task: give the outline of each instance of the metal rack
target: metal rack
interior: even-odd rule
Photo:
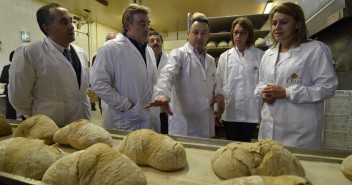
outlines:
[[[325,101],[324,127],[323,132],[323,147],[333,149],[352,150],[352,90],[336,90],[334,97],[331,98]]]

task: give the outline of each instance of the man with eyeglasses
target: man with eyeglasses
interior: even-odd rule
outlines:
[[[254,90],[258,82],[260,61],[264,53],[263,51],[253,46],[254,42],[254,29],[251,21],[247,18],[240,17],[232,22],[232,40],[234,44],[234,47],[221,54],[217,69],[219,84],[225,91],[226,100],[225,101],[225,111],[221,118],[227,138],[228,140],[243,141],[250,142],[253,136],[260,119],[261,100],[254,96]]]
[[[115,39],[107,41],[99,50],[96,57],[96,62],[92,69],[92,76],[90,81],[92,88],[101,99],[108,104],[110,124],[109,129],[118,130],[126,130],[131,131],[145,128],[154,130],[160,133],[160,121],[159,117],[160,109],[155,107],[151,109],[143,108],[152,100],[153,88],[157,80],[157,72],[155,56],[151,48],[147,46],[147,40],[150,29],[149,8],[136,4],[131,4],[125,7],[122,17],[123,28],[122,32],[117,35]]]

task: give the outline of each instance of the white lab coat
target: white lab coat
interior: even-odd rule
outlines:
[[[262,110],[262,119],[259,134],[259,139],[270,139],[275,140],[286,146],[301,147],[321,147],[322,132],[324,111],[324,100],[333,96],[338,84],[337,77],[332,64],[332,57],[329,47],[318,41],[310,41],[312,42],[303,43],[298,47],[289,50],[286,56],[282,58],[281,63],[277,68],[276,61],[278,57],[278,47],[267,50],[263,56],[259,72],[260,76],[255,92],[256,97],[261,97],[261,90],[269,84],[276,84],[286,88],[287,99],[278,99],[272,104],[264,103]]]
[[[205,61],[205,68],[204,70],[196,55],[194,54],[192,46],[187,42],[183,47],[171,51],[166,65],[162,70],[158,80],[158,82],[154,89],[154,97],[163,96],[167,97],[170,100],[172,96],[172,99],[170,106],[173,116],[170,117],[169,126],[169,135],[177,135],[201,137],[211,137],[215,135],[214,107],[211,104],[216,94],[223,94],[222,89],[217,86],[216,70],[214,58],[207,54]]]
[[[259,67],[261,59],[264,53],[265,52],[261,50],[252,46],[246,49],[243,56],[241,58],[235,47],[232,48],[221,54],[219,60],[218,64],[217,71],[219,86],[223,88],[225,93],[225,110],[222,116],[222,120],[230,122],[237,122],[260,123],[260,113],[262,101],[253,95],[254,90],[258,82],[259,74]]]
[[[160,57],[160,62],[157,68],[158,72],[158,77],[160,74],[161,70],[167,63],[168,59],[168,55],[163,52],[162,51],[161,59]]]
[[[44,40],[30,44],[21,46],[17,48],[10,68],[9,77],[9,94],[10,102],[17,111],[25,115],[30,116],[37,114],[42,114],[46,115],[55,121],[55,123],[63,125],[69,124],[79,119],[90,119],[90,105],[88,99],[87,93],[89,78],[88,58],[82,49],[72,44],[71,44],[80,60],[81,64],[81,85],[79,89],[77,79],[74,69],[70,63],[58,49],[46,38]]]
[[[109,109],[110,129],[131,130],[129,131],[145,128],[152,129],[160,133],[160,123],[159,114],[160,112],[158,107],[153,107],[146,109],[143,107],[152,101],[153,87],[157,80],[157,71],[155,57],[151,48],[147,46],[146,49],[146,64],[141,54],[129,39],[120,33],[116,38],[108,41],[100,48],[96,57],[96,61],[92,69],[91,81],[90,81],[92,88],[100,98],[108,104]],[[129,108],[124,106],[127,100],[135,106],[131,110],[126,110]]]

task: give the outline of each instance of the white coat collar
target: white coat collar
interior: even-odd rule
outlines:
[[[193,47],[191,46],[189,42],[187,42],[184,46],[184,48],[185,52],[193,58],[198,60],[197,56],[196,55],[193,51]],[[211,62],[211,57],[207,52],[205,55],[205,70],[207,70],[209,65],[210,60]],[[202,66],[200,62],[197,63],[201,66]]]

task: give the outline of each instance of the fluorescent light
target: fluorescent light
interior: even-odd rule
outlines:
[[[272,0],[268,0],[268,2],[266,4],[265,9],[263,13],[266,14],[268,14],[270,11],[273,5],[273,1]]]

